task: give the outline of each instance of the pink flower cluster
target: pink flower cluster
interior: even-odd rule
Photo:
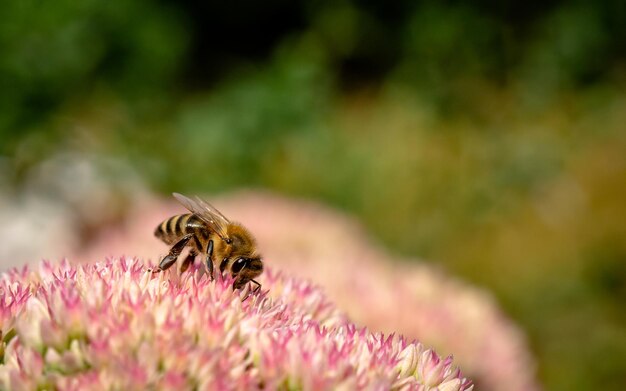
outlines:
[[[253,294],[247,289],[233,291],[229,279],[209,281],[200,265],[181,275],[175,268],[155,276],[145,270],[150,267],[135,259],[121,258],[99,263],[73,266],[66,262],[56,265],[44,262],[36,272],[27,268],[7,272],[0,277],[0,389],[21,390],[47,389],[66,390],[132,390],[293,389],[314,390],[327,389],[470,390],[474,387],[454,369],[450,358],[443,359],[420,344],[394,335],[373,334],[348,322],[319,289],[306,282],[266,270],[262,293]]]
[[[506,316],[488,291],[471,285],[440,270],[431,263],[416,260],[399,259],[375,244],[358,223],[338,212],[313,202],[292,199],[257,191],[236,193],[220,199],[210,198],[229,218],[242,223],[254,233],[266,264],[294,276],[311,280],[323,287],[326,294],[356,324],[387,333],[397,332],[409,338],[418,340],[445,355],[454,353],[455,361],[479,388],[497,391],[536,391],[542,389],[535,378],[535,363],[522,330]],[[111,254],[138,253],[153,259],[160,259],[169,248],[153,237],[151,229],[168,217],[185,210],[174,201],[163,202],[146,198],[128,217],[123,225],[105,232],[85,250],[76,254],[75,259],[95,260]]]

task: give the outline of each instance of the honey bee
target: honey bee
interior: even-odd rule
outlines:
[[[192,199],[177,193],[172,194],[190,213],[173,216],[159,224],[154,231],[155,236],[167,244],[172,246],[169,252],[161,261],[153,273],[167,270],[174,264],[185,247],[190,247],[189,253],[181,266],[181,271],[185,272],[194,261],[197,255],[201,254],[206,256],[206,266],[211,279],[214,275],[214,260],[219,260],[219,270],[221,274],[228,272],[234,278],[233,289],[239,289],[249,282],[256,284],[255,292],[262,286],[253,279],[263,272],[263,264],[260,256],[257,251],[255,239],[251,233],[239,223],[231,222],[218,210],[210,204],[198,197]]]

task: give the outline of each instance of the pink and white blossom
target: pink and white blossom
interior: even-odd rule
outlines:
[[[181,274],[175,269],[154,276],[146,270],[149,266],[136,259],[120,258],[97,263],[79,265],[43,263],[36,269],[25,268],[6,272],[0,278],[0,308],[2,335],[0,373],[0,389],[15,390],[49,389],[66,390],[169,390],[288,389],[321,390],[325,389],[400,390],[470,390],[474,387],[452,364],[452,358],[442,358],[418,342],[411,342],[400,336],[370,332],[351,323],[318,288],[305,281],[266,270],[262,293],[251,293],[249,289],[233,290],[229,278],[209,281],[202,266],[194,266],[190,272]]]
[[[375,244],[358,223],[336,211],[312,202],[291,199],[268,193],[249,191],[211,200],[229,217],[246,225],[257,237],[260,250],[267,264],[298,277],[309,279],[320,285],[336,305],[344,311],[355,324],[386,333],[398,332],[410,338],[415,338],[444,354],[454,354],[455,360],[480,388],[498,391],[529,391],[541,389],[535,377],[535,363],[523,333],[502,311],[491,294],[446,273],[431,264],[417,260],[399,259]],[[163,202],[148,198],[127,217],[125,225],[107,231],[85,251],[77,255],[78,259],[98,259],[107,254],[136,253],[155,259],[167,252],[167,246],[157,243],[150,230],[164,219],[184,209],[173,201]]]

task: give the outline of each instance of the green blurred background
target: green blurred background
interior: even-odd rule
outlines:
[[[0,185],[6,194],[20,194],[41,162],[66,152],[116,162],[101,178],[113,188],[129,169],[153,192],[214,193],[241,187],[263,187],[292,195],[318,199],[359,216],[371,232],[393,252],[426,258],[494,293],[509,315],[525,329],[539,362],[539,377],[547,390],[623,390],[626,385],[626,61],[626,2],[615,1],[360,1],[288,0],[208,2],[136,0],[132,2],[7,0],[0,13]]]

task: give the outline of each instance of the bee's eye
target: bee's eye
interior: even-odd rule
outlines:
[[[233,264],[231,268],[232,273],[236,273],[240,272],[242,268],[246,265],[247,261],[247,259],[243,258],[238,258]]]

